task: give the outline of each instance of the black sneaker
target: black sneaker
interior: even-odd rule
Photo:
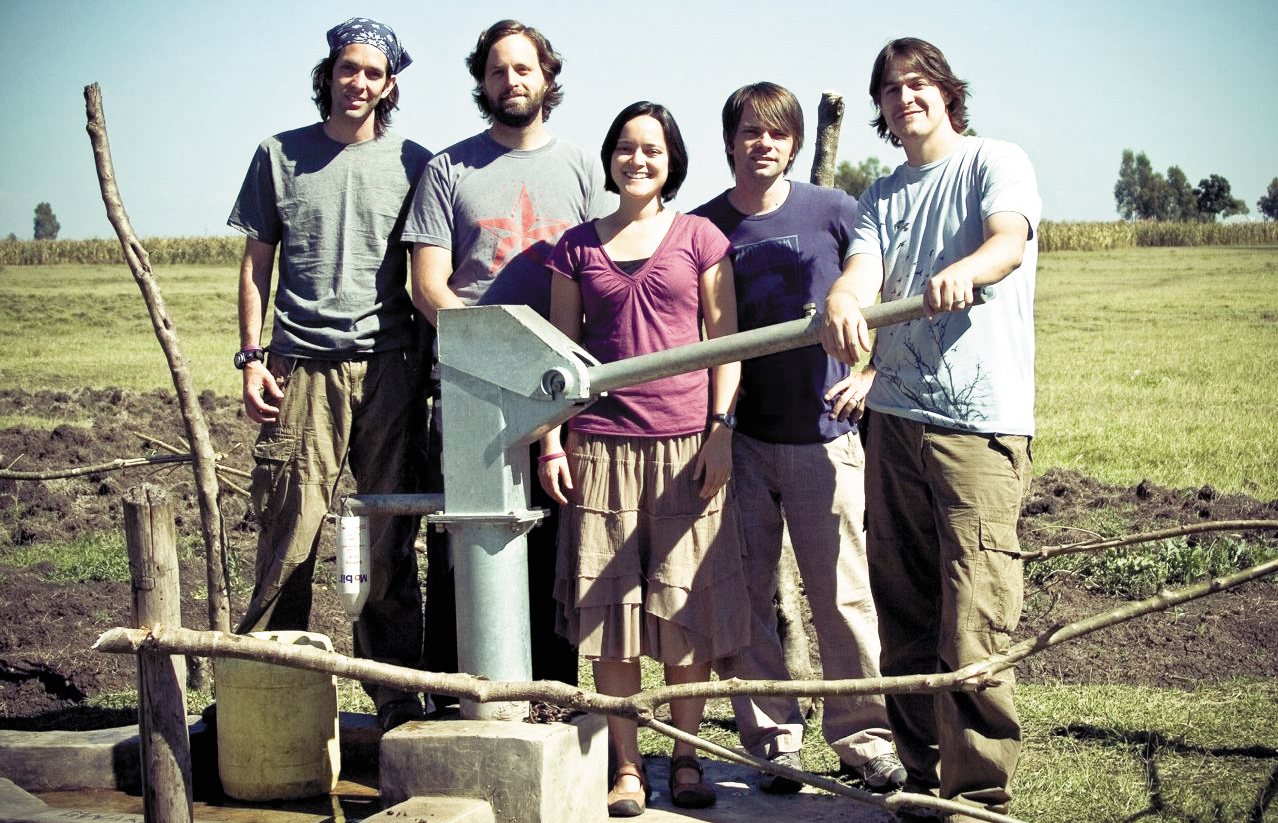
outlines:
[[[760,774],[758,785],[760,790],[768,794],[781,795],[789,795],[798,793],[804,784],[790,778],[765,772]],[[799,752],[781,752],[768,757],[769,761],[799,770],[804,769]]]
[[[859,766],[841,765],[841,775],[849,776],[867,786],[871,791],[879,793],[893,792],[901,789],[907,781],[907,773],[900,761],[893,752],[873,758]]]
[[[424,716],[421,704],[415,696],[410,698],[402,698],[389,701],[378,708],[377,714],[379,725],[384,733],[390,731],[407,722],[421,720]]]

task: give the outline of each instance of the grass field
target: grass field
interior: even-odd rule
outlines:
[[[1144,479],[1182,489],[1210,484],[1220,490],[1241,491],[1265,500],[1278,497],[1278,295],[1278,247],[1206,247],[1058,253],[1040,258],[1036,314],[1037,336],[1037,437],[1034,444],[1036,468],[1069,467],[1111,482],[1134,483]]]
[[[1263,499],[1278,498],[1278,379],[1278,247],[1204,247],[1052,253],[1041,257],[1037,300],[1038,351],[1036,468],[1067,467],[1113,482],[1151,481],[1174,487],[1214,486],[1221,491],[1243,491]],[[1017,782],[1016,817],[1036,823],[1150,821],[1273,821],[1278,690],[1272,681],[1214,684],[1189,691],[1107,687],[1021,686],[1018,695],[1026,742]],[[138,290],[125,266],[92,265],[0,267],[0,387],[29,389],[79,387],[173,390],[170,376]],[[235,308],[236,272],[234,265],[177,265],[158,268],[159,285],[197,386],[228,397],[240,394],[239,374],[229,364],[238,342]],[[701,732],[724,745],[736,745],[728,707],[713,704]],[[813,729],[803,755],[808,770],[829,773],[838,760]],[[342,681],[351,710],[368,710],[366,699],[353,682]],[[669,749],[668,740],[645,730],[643,746],[649,754]],[[62,421],[8,418],[1,425],[52,425]],[[655,669],[648,667],[646,684],[654,683]],[[136,695],[118,696],[130,706]]]
[[[1178,488],[1211,485],[1222,491],[1242,491],[1262,499],[1278,498],[1278,279],[1278,246],[1216,246],[1052,253],[1041,257],[1036,312],[1038,354],[1036,468],[1069,467],[1110,482],[1135,483],[1143,479]],[[137,286],[125,266],[50,266],[0,268],[0,385],[10,387],[172,389],[172,381]],[[235,309],[237,272],[232,265],[159,267],[157,280],[197,386],[225,396],[238,396],[241,382],[229,359],[239,345]]]
[[[173,382],[140,291],[126,266],[89,265],[11,266],[0,270],[0,330],[6,342],[0,354],[0,385],[13,388],[116,387],[144,391],[159,388],[173,391]],[[234,266],[170,266],[157,270],[157,283],[197,386],[228,397],[240,395],[240,376],[230,363],[239,345],[236,309],[238,273]]]

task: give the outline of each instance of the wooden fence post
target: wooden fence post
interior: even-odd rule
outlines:
[[[186,717],[185,660],[180,656],[145,650],[138,655],[139,727],[144,816],[147,823],[190,823],[193,816],[193,801],[190,744]],[[162,489],[146,484],[130,490],[123,499],[124,522],[132,582],[133,619],[135,628],[181,625],[180,591],[173,508]]]
[[[812,622],[805,618],[802,606],[804,595],[800,588],[800,574],[787,528],[778,567],[778,583],[777,606],[779,636],[781,640],[786,664],[792,679],[799,680],[813,679],[808,631]],[[822,707],[821,698],[798,698],[805,719],[813,719],[818,708]]]
[[[844,102],[842,96],[836,92],[828,90],[822,93],[822,98],[818,110],[818,126],[810,181],[816,186],[833,187],[841,123],[844,112]]]

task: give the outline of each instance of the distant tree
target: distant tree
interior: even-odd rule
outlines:
[[[1131,149],[1125,149],[1122,154],[1118,179],[1114,188],[1114,194],[1117,211],[1124,220],[1132,220],[1136,215],[1136,205],[1138,193],[1138,187],[1136,177],[1135,156]]]
[[[35,207],[34,228],[34,238],[38,240],[44,239],[55,240],[61,227],[48,202],[42,202]]]
[[[834,186],[844,190],[854,197],[859,198],[874,180],[889,174],[891,169],[876,158],[871,157],[854,166],[848,161],[841,161],[836,168]]]
[[[1159,172],[1155,171],[1145,153],[1136,154],[1129,150],[1124,150],[1119,172],[1119,177],[1114,189],[1117,210],[1124,219],[1156,220],[1164,218],[1169,198],[1168,182]]]
[[[1194,221],[1198,219],[1198,208],[1196,195],[1193,188],[1189,184],[1183,171],[1177,166],[1173,166],[1168,169],[1166,179],[1166,201],[1164,205],[1164,219],[1180,221]]]
[[[1240,199],[1232,196],[1229,182],[1222,176],[1213,174],[1201,181],[1195,191],[1200,219],[1207,221],[1215,221],[1218,216],[1225,217],[1248,214],[1250,208]]]
[[[1124,219],[1157,220],[1167,219],[1173,192],[1162,174],[1154,170],[1148,158],[1143,152],[1136,154],[1129,150],[1124,150],[1119,172],[1119,177],[1114,189],[1117,210]]]
[[[1266,194],[1257,201],[1257,209],[1264,218],[1270,220],[1278,220],[1278,176],[1271,181],[1268,187]]]
[[[1136,171],[1138,191],[1137,202],[1137,216],[1145,220],[1164,220],[1169,191],[1166,179],[1160,172],[1155,171],[1145,154],[1141,153],[1136,159]]]
[[[18,242],[18,238],[15,233],[11,232],[6,239],[10,242]]]

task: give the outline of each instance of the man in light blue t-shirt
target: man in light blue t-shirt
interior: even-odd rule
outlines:
[[[867,450],[867,526],[871,584],[879,618],[884,677],[953,671],[1006,650],[1021,613],[1023,583],[1016,531],[1020,505],[1031,479],[1030,442],[1033,435],[1034,358],[1033,306],[1037,231],[1041,205],[1031,164],[1023,151],[1010,143],[967,136],[966,83],[956,78],[940,50],[923,41],[908,37],[885,45],[874,65],[870,86],[880,136],[906,151],[906,163],[871,185],[861,199],[849,266],[829,292],[820,337],[827,351],[849,364],[872,348],[861,310],[880,294],[884,301],[924,294],[930,317],[880,329],[872,349],[877,375],[866,401],[871,414]],[[999,672],[1000,685],[975,692],[888,696],[889,718],[910,789],[998,812],[1006,811],[1020,747],[1020,726],[1012,700],[1013,673]],[[989,295],[983,305],[972,304],[978,287]]]
[[[600,163],[546,129],[545,121],[564,96],[557,80],[563,61],[540,31],[513,20],[502,20],[482,33],[467,62],[475,82],[474,99],[490,128],[437,154],[423,175],[403,235],[412,244],[413,301],[432,324],[439,309],[484,304],[527,304],[546,317],[549,311],[550,275],[544,264],[560,235],[568,228],[610,212]],[[529,563],[533,677],[577,684],[577,650],[555,633],[554,562]],[[430,534],[427,610],[427,661],[434,671],[456,669],[451,576],[437,573],[449,565],[442,535]],[[558,506],[532,482],[533,504],[552,513],[528,534],[529,557],[554,558]],[[436,414],[431,422],[433,465],[431,482],[438,484],[439,437],[444,424]]]

